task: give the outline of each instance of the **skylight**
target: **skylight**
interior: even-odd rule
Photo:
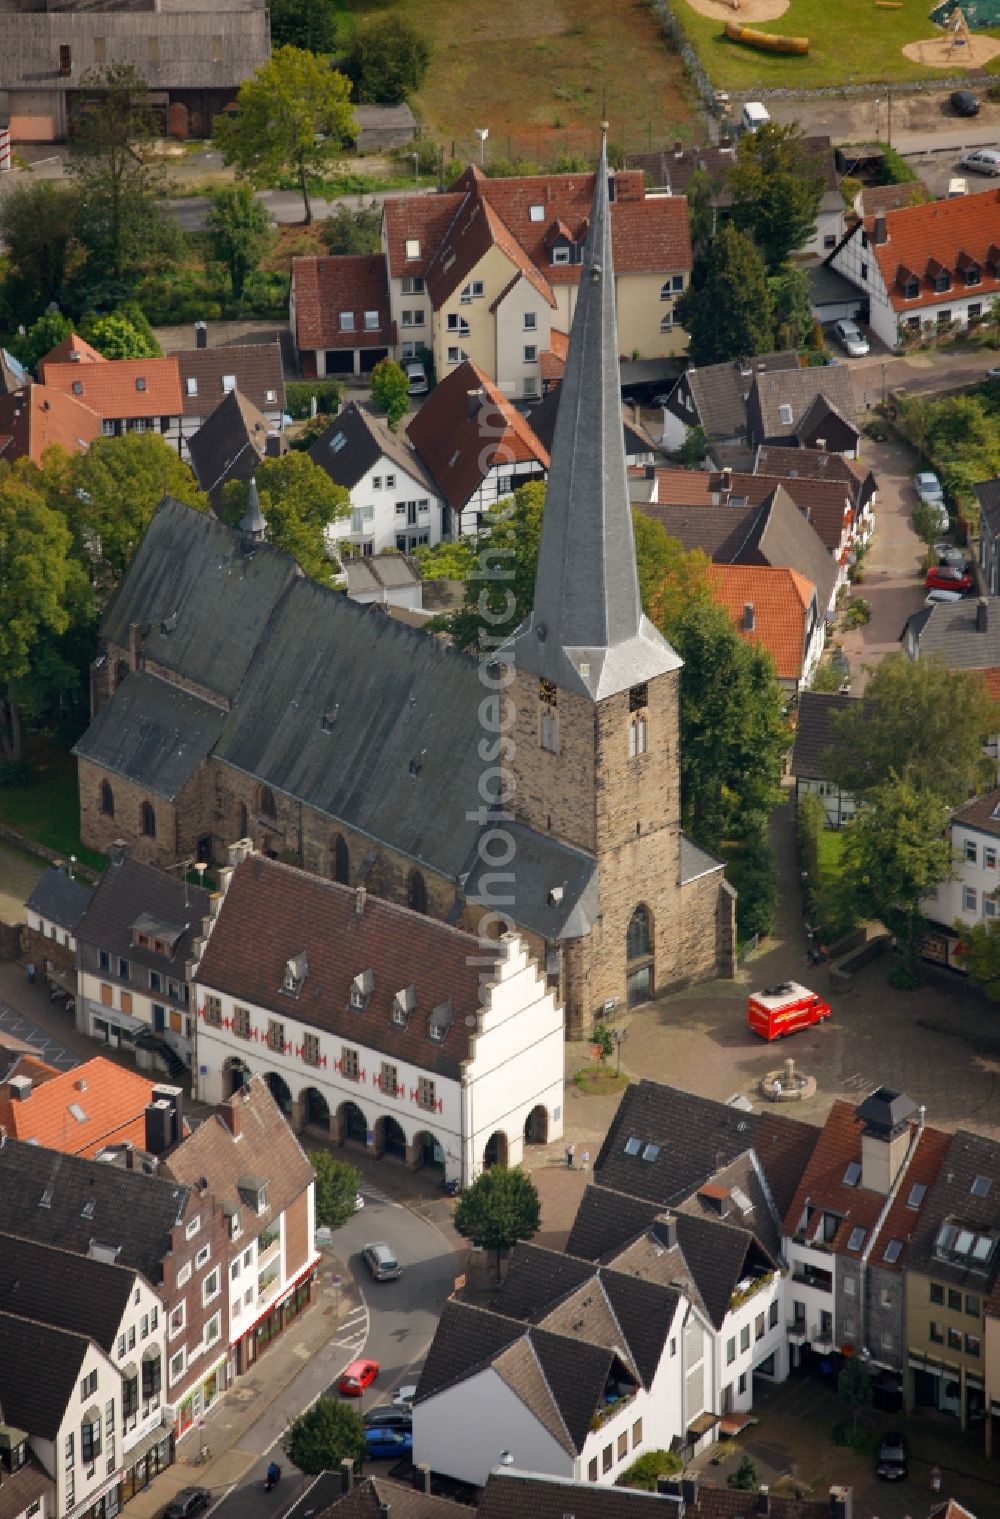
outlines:
[[[737,1186],[733,1186],[730,1190],[730,1196],[740,1210],[742,1214],[746,1215],[752,1212],[754,1205],[743,1190]]]
[[[660,1152],[660,1146],[652,1143],[647,1143],[644,1148],[642,1153],[642,1157],[644,1161],[652,1163],[657,1159]]]
[[[410,238],[405,240],[405,255],[407,259],[416,259],[420,257],[420,243],[419,239]]]
[[[545,211],[544,204],[532,204],[529,209],[529,217],[531,222],[538,223],[544,221]]]
[[[843,1177],[843,1184],[849,1187],[856,1187],[860,1179],[862,1169],[860,1163],[856,1161],[852,1161],[848,1165]]]
[[[146,379],[143,377],[137,377],[135,381],[135,387],[137,391],[142,392],[146,391]]]
[[[903,1241],[894,1238],[889,1241],[885,1249],[883,1258],[886,1263],[893,1264],[898,1260],[903,1248]]]
[[[793,414],[791,405],[783,402],[779,407],[779,418],[782,425],[791,425],[793,418]]]
[[[346,436],[342,431],[338,431],[330,441],[329,446],[331,452],[338,452],[346,446]]]
[[[972,1195],[981,1198],[985,1198],[989,1193],[992,1183],[991,1178],[980,1175],[977,1175],[973,1181],[970,1190]]]
[[[74,1102],[69,1105],[69,1111],[77,1122],[82,1123],[87,1122],[87,1115],[78,1103]]]
[[[642,1143],[637,1137],[633,1136],[627,1140],[625,1147],[625,1153],[630,1156],[637,1156],[642,1149]]]
[[[859,1251],[865,1239],[866,1231],[863,1227],[855,1227],[852,1230],[848,1240],[847,1248],[851,1251]]]
[[[927,1192],[927,1185],[921,1182],[917,1182],[911,1187],[907,1202],[907,1206],[912,1209],[918,1209],[920,1206]]]
[[[968,1255],[972,1248],[975,1237],[972,1231],[967,1229],[960,1229],[952,1247],[955,1254],[962,1255]]]
[[[198,394],[198,381],[196,377],[188,377],[186,380],[186,392],[188,397],[196,397]]]

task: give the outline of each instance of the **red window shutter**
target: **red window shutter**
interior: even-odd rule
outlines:
[[[335,1060],[333,1068],[338,1072],[342,1073],[343,1067],[342,1058]]]
[[[327,1057],[324,1053],[320,1058],[320,1064],[325,1068],[328,1062]]]
[[[367,1072],[365,1067],[360,1070],[359,1076],[360,1080],[365,1081],[367,1080]]]
[[[410,1100],[414,1102],[418,1101],[418,1093],[416,1089],[410,1089]]]
[[[302,1058],[304,1046],[295,1046],[295,1054],[297,1058]]]

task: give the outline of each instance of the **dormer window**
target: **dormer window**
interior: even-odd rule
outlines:
[[[373,972],[370,968],[353,977],[350,994],[350,1005],[352,1010],[359,1012],[364,1011],[368,1004],[373,990]]]
[[[568,265],[571,261],[571,250],[566,244],[556,244],[551,250],[551,261],[553,265]]]
[[[237,1189],[242,1200],[259,1216],[266,1211],[268,1204],[268,1185],[266,1180],[252,1175],[248,1175],[238,1178]]]
[[[944,293],[951,289],[951,272],[935,259],[930,257],[927,266],[926,275],[935,293]]]
[[[415,1008],[416,998],[415,985],[411,984],[396,993],[393,1000],[392,1017],[393,1023],[398,1026],[406,1027],[410,1017]]]
[[[304,951],[287,960],[285,964],[283,986],[285,991],[295,995],[300,991],[308,972],[308,962],[306,953]]]
[[[453,1008],[450,1000],[435,1007],[430,1014],[428,1025],[428,1035],[431,1040],[438,1043],[443,1042],[453,1021]]]
[[[966,287],[975,287],[981,283],[981,267],[978,261],[963,251],[957,259],[957,269]]]
[[[903,287],[903,298],[907,300],[914,300],[918,298],[919,294],[919,283],[914,277],[905,281]]]

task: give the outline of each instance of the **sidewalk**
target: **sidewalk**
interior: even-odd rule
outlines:
[[[319,1284],[312,1304],[296,1323],[268,1348],[251,1372],[236,1380],[216,1406],[206,1415],[203,1429],[190,1431],[177,1447],[176,1462],[126,1505],[128,1519],[154,1519],[184,1486],[202,1486],[212,1491],[213,1503],[221,1500],[259,1459],[271,1441],[256,1428],[266,1414],[274,1414],[284,1393],[294,1391],[287,1401],[288,1418],[293,1417],[327,1389],[351,1353],[336,1343],[341,1325],[350,1328],[364,1310],[346,1266],[330,1252],[325,1250],[319,1268]],[[207,1445],[212,1455],[205,1463],[197,1460],[201,1445]],[[341,1287],[333,1288],[332,1277],[336,1271],[344,1281]]]

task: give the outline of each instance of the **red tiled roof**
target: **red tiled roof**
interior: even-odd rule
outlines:
[[[709,581],[714,598],[729,612],[736,630],[746,641],[763,646],[772,656],[780,679],[797,680],[801,677],[805,643],[806,616],[815,592],[813,584],[795,570],[762,565],[726,565],[710,564],[708,568]],[[754,613],[754,628],[748,631],[742,626],[746,604],[752,604]]]
[[[656,470],[657,503],[663,505],[703,505],[708,506],[712,504],[712,478],[707,471],[699,470],[686,470],[678,468],[660,468]]]
[[[920,1221],[920,1208],[909,1207],[908,1202],[914,1185],[921,1182],[929,1192],[943,1163],[953,1136],[937,1129],[925,1127],[905,1174],[903,1181],[880,1230],[879,1240],[870,1258],[872,1263],[884,1269],[903,1270],[905,1265],[906,1248]],[[903,1250],[894,1262],[885,1261],[884,1252],[890,1241],[895,1239],[902,1242]]]
[[[97,350],[76,333],[72,333],[52,348],[38,363],[38,370],[43,383],[45,379],[44,369],[46,365],[66,362],[87,363],[105,363],[110,362]]]
[[[991,700],[995,702],[1000,702],[1000,667],[990,667],[974,672],[979,675]]]
[[[462,508],[493,467],[534,460],[543,471],[549,469],[549,455],[526,420],[474,363],[468,360],[452,372],[435,389],[408,426],[408,434],[450,507]],[[485,402],[476,416],[469,416],[469,392],[484,391]]]
[[[44,378],[46,385],[82,401],[104,420],[181,416],[183,409],[179,364],[175,356],[157,358],[127,359],[91,364],[67,363],[45,363]]]
[[[0,458],[9,463],[26,455],[38,466],[46,449],[58,445],[70,453],[85,452],[91,441],[101,433],[101,418],[95,411],[72,396],[68,396],[50,386],[32,384],[25,388],[0,397]]]
[[[396,343],[396,327],[391,318],[385,255],[308,256],[292,260],[292,280],[295,297],[296,345],[300,350],[373,348],[389,347]],[[350,331],[341,330],[341,313],[349,313],[354,321]],[[377,327],[365,328],[365,312],[377,313]]]
[[[946,305],[956,297],[988,300],[1000,292],[999,266],[986,263],[991,249],[1000,249],[1000,190],[991,190],[885,212],[886,241],[878,244],[873,241],[876,217],[868,215],[864,222],[870,253],[874,254],[895,311],[904,313],[933,305]],[[957,268],[962,255],[979,263],[980,282],[968,287]],[[929,271],[936,263],[952,274],[951,288],[943,292],[934,290]],[[915,299],[906,300],[897,277],[902,269],[918,279],[919,293]]]
[[[34,1088],[26,1099],[4,1099],[0,1104],[0,1122],[12,1137],[65,1153],[93,1158],[105,1146],[130,1142],[143,1149],[145,1142],[145,1108],[156,1083],[102,1057],[96,1057],[69,1071],[59,1072]]]
[[[396,279],[405,276],[424,276],[431,260],[457,211],[463,203],[463,194],[449,193],[444,195],[409,196],[386,200],[384,207],[384,229],[389,276]],[[406,256],[406,243],[412,239],[418,244],[419,252],[413,259]]]
[[[845,482],[821,480],[809,477],[734,473],[730,476],[731,504],[744,497],[749,505],[761,505],[778,485],[782,486],[809,521],[830,553],[839,553],[845,526],[854,518],[849,489]],[[719,489],[724,485],[723,477],[717,474],[711,477],[714,489]]]

